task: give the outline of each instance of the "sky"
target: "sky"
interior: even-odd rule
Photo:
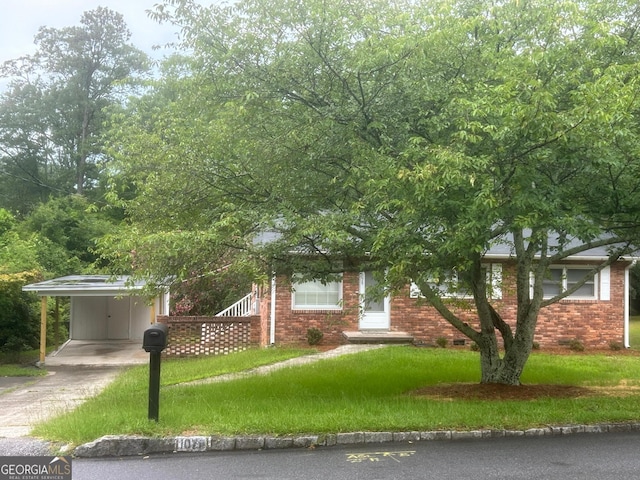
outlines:
[[[132,34],[131,43],[135,46],[157,58],[161,53],[151,51],[153,45],[164,44],[176,39],[174,26],[168,25],[161,25],[149,18],[146,12],[162,0],[4,0],[0,12],[0,64],[12,59],[35,52],[34,37],[41,26],[57,28],[80,25],[80,18],[84,12],[103,6],[122,14],[127,25]],[[202,2],[210,5],[212,0]]]

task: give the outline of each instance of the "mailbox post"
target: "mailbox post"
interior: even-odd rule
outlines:
[[[148,415],[149,420],[154,420],[157,422],[159,418],[159,398],[160,380],[161,358],[161,353],[166,347],[168,338],[168,328],[166,324],[160,323],[155,323],[144,332],[143,341],[143,349],[150,354],[149,383],[149,392]]]

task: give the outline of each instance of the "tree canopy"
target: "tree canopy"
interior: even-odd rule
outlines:
[[[60,28],[41,27],[35,38],[36,54],[5,62],[0,70],[0,75],[10,80],[9,87],[0,97],[0,205],[23,215],[40,202],[46,201],[50,196],[60,196],[90,192],[96,188],[100,171],[99,164],[105,161],[102,146],[107,107],[122,100],[127,82],[148,69],[148,62],[145,54],[129,44],[130,34],[121,15],[104,7],[83,13],[79,26]]]
[[[228,259],[232,253],[252,250],[251,236],[262,230],[279,233],[260,258],[283,258],[293,249],[340,261],[340,269],[354,260],[382,272],[388,289],[414,281],[443,316],[481,348],[482,381],[517,384],[531,349],[539,309],[572,292],[544,300],[542,286],[550,264],[595,247],[609,247],[610,257],[596,271],[632,251],[640,223],[639,35],[640,11],[633,1],[478,0],[388,1],[313,0],[308,2],[245,0],[228,7],[203,7],[187,0],[172,0],[157,8],[156,17],[180,24],[189,57],[174,60],[152,94],[139,99],[113,123],[113,154],[121,159],[113,169],[112,196],[126,207],[135,228],[120,235],[120,245],[157,254],[146,270],[202,264],[203,256]],[[495,243],[509,244],[516,264],[518,311],[514,323],[500,318],[487,295],[481,256]],[[480,328],[469,327],[442,300],[429,281],[454,270],[475,300]],[[172,251],[164,261],[158,253]]]

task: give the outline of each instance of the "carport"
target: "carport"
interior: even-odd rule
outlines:
[[[71,275],[24,286],[23,291],[36,293],[41,299],[40,363],[45,364],[47,320],[47,297],[70,297],[70,310],[69,339],[85,341],[141,341],[145,330],[150,324],[155,322],[158,315],[167,315],[169,308],[169,293],[165,291],[150,301],[141,294],[146,283],[140,281],[132,282],[128,276],[113,277],[106,275]]]

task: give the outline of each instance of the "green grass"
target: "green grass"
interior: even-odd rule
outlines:
[[[479,378],[479,363],[477,353],[467,351],[394,347],[330,359],[310,365],[287,368],[264,376],[247,377],[223,383],[193,386],[165,386],[160,391],[160,422],[147,421],[147,368],[134,368],[123,374],[101,394],[76,409],[37,427],[34,433],[47,439],[78,444],[109,434],[136,434],[149,435],[258,433],[280,435],[306,433],[332,433],[348,431],[401,431],[442,429],[521,428],[553,424],[583,424],[637,420],[639,395],[633,394],[618,397],[592,396],[575,399],[542,399],[526,401],[433,400],[409,394],[420,387],[442,383],[477,382]],[[584,385],[614,385],[623,381],[630,385],[640,385],[638,358],[624,355],[552,355],[537,353],[532,356],[522,377],[523,383],[542,383]],[[174,384],[182,378],[192,379],[187,362],[164,362],[162,384]],[[241,355],[224,357],[230,368]],[[258,357],[269,349],[252,352]]]
[[[243,371],[260,366],[265,365],[316,352],[314,350],[304,349],[271,348],[267,349],[251,349],[235,354],[219,356],[163,360],[161,364],[161,385],[165,386],[188,382],[218,375]],[[148,378],[148,368],[137,368],[136,373],[144,372],[145,378]]]
[[[629,324],[629,335],[630,347],[634,349],[640,349],[640,316],[631,316]]]
[[[11,364],[5,365],[0,365],[0,377],[12,377],[29,376],[27,377],[43,376],[47,374],[47,371],[45,370],[33,367]]]
[[[12,351],[8,352],[0,352],[0,366],[6,365],[21,366],[33,366],[39,359],[39,349],[28,350],[15,352]],[[47,354],[55,350],[55,347],[51,346],[47,348]]]
[[[30,351],[14,352],[0,352],[0,377],[27,376],[42,376],[47,374],[46,370],[40,369],[33,366],[39,358],[39,350],[28,350]]]

